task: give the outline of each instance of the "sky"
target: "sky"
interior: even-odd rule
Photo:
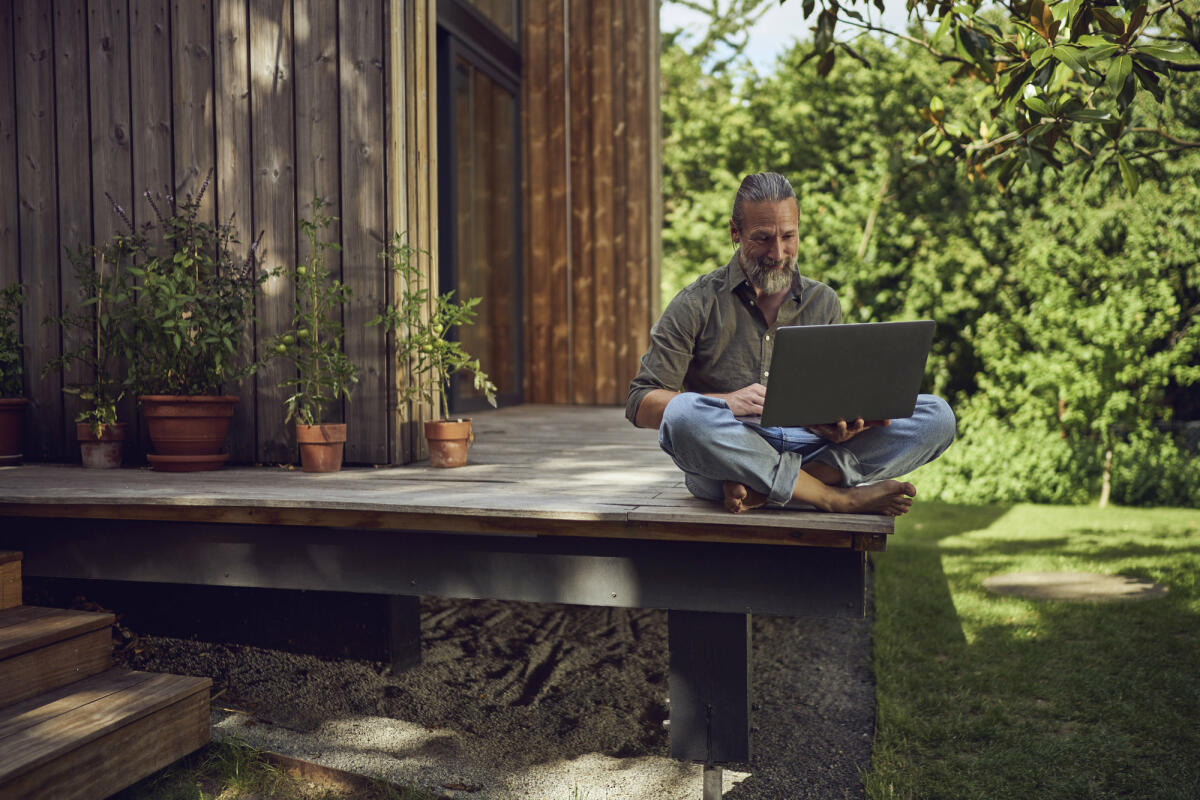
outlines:
[[[776,58],[794,39],[805,36],[813,23],[803,20],[803,0],[790,0],[780,3],[772,1],[769,9],[751,30],[748,54],[760,73],[769,70]],[[666,31],[681,27],[693,31],[699,31],[703,28],[704,16],[667,0],[663,0],[660,12],[660,28]],[[905,0],[885,0],[884,26],[896,30],[903,30],[906,24],[907,13]],[[867,11],[862,4],[854,4],[851,8],[866,16]],[[878,19],[878,13],[874,6],[870,6],[871,19]]]

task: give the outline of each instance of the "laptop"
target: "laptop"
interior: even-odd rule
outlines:
[[[892,419],[912,417],[936,323],[930,320],[896,322],[778,327],[761,420],[745,419],[767,427],[794,427],[832,423],[840,419]]]

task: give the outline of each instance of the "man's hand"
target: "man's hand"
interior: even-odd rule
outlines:
[[[766,387],[759,383],[755,383],[732,392],[712,395],[714,397],[725,400],[729,406],[734,416],[748,416],[761,415],[763,410],[763,403],[765,399]]]
[[[873,420],[865,421],[858,417],[853,423],[847,423],[844,419],[832,424],[816,425],[808,426],[808,430],[829,441],[836,444],[844,443],[860,433],[872,427],[882,427],[890,425],[891,420]]]

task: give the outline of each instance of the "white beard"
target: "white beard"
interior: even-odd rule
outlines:
[[[779,267],[775,261],[766,257],[753,260],[748,257],[743,249],[739,249],[739,263],[751,284],[761,292],[767,295],[775,295],[788,289],[792,286],[798,257],[793,256],[784,267]]]

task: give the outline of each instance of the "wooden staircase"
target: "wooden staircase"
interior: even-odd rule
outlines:
[[[105,798],[208,743],[210,679],[158,674],[110,668],[112,614],[21,606],[20,553],[0,550],[0,800],[85,800]]]

